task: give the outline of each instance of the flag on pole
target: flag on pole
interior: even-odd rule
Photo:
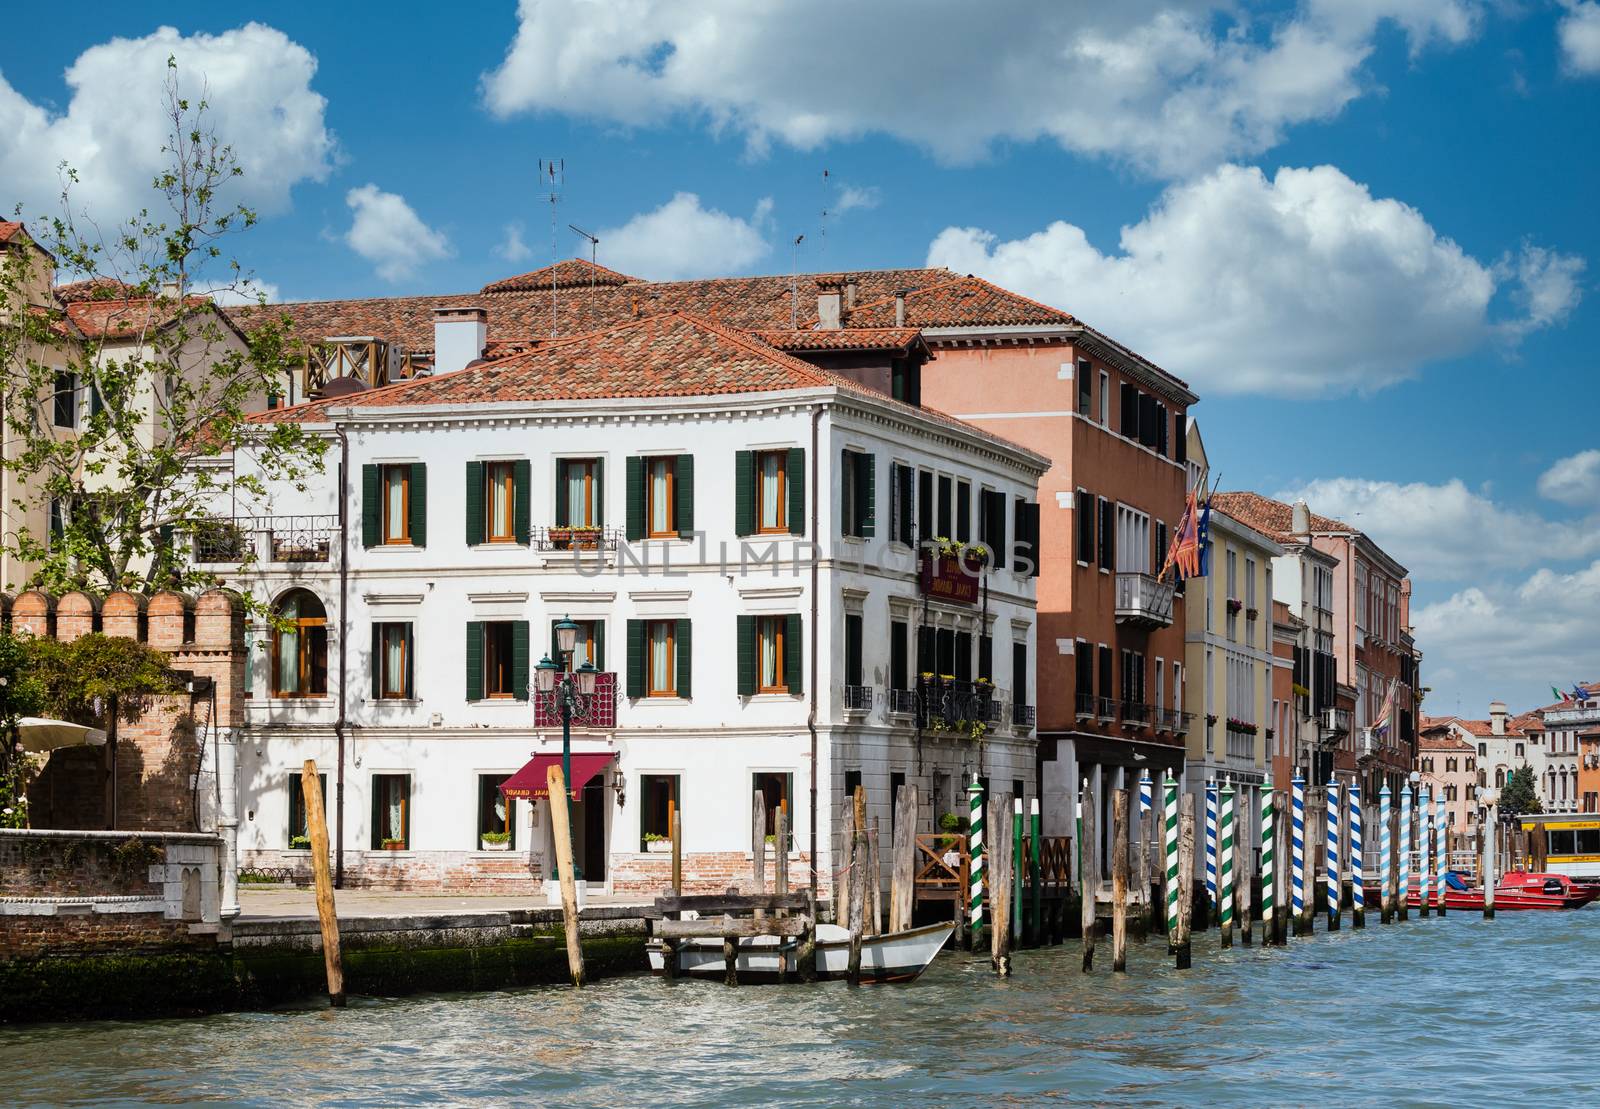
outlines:
[[[1386,735],[1391,728],[1397,684],[1397,679],[1392,679],[1371,729],[1375,735]]]
[[[1574,683],[1572,695],[1572,699],[1576,701],[1586,701],[1593,695],[1591,690],[1578,683]]]
[[[1562,704],[1570,703],[1573,699],[1571,694],[1564,692],[1552,685],[1552,692],[1559,700]]]
[[[1197,488],[1189,493],[1184,512],[1177,526],[1164,563],[1158,576],[1164,580],[1171,571],[1176,578],[1183,579],[1199,576],[1201,572],[1201,556],[1198,493]]]

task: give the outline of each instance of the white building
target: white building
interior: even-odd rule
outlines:
[[[327,777],[331,830],[347,884],[510,887],[549,875],[548,801],[504,803],[498,786],[537,754],[559,755],[562,731],[546,705],[529,703],[529,680],[563,616],[582,627],[572,666],[589,660],[601,671],[592,716],[573,727],[574,769],[576,855],[591,890],[654,891],[667,884],[668,856],[649,849],[681,814],[686,880],[717,890],[750,872],[753,793],[792,814],[792,881],[804,885],[814,847],[825,859],[842,797],[863,782],[888,843],[892,790],[905,782],[923,788],[926,831],[942,812],[964,812],[964,787],[975,775],[1002,790],[1033,790],[1032,682],[1036,632],[1030,537],[1037,535],[1036,487],[1048,460],[969,424],[892,399],[871,384],[919,368],[927,353],[914,329],[851,330],[851,378],[817,368],[745,333],[681,311],[649,316],[576,338],[524,345],[501,359],[469,361],[485,350],[483,310],[457,308],[438,314],[435,374],[371,391],[340,392],[259,418],[297,420],[334,442],[327,479],[306,490],[278,489],[195,553],[226,576],[240,544],[253,544],[261,560],[232,580],[279,614],[279,625],[258,624],[241,761],[241,863],[304,866],[298,769],[310,758]],[[977,578],[920,575],[916,545],[931,511],[956,522],[954,539],[1002,552]],[[819,346],[815,331],[766,338],[796,351]],[[509,851],[481,837],[510,833]]]

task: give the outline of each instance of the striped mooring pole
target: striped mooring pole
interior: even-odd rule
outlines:
[[[1235,790],[1231,782],[1224,782],[1220,792],[1219,861],[1219,922],[1223,947],[1231,947],[1233,943],[1234,889],[1233,865],[1234,843]]]
[[[1359,782],[1353,782],[1349,788],[1350,826],[1349,843],[1350,867],[1352,891],[1352,924],[1354,928],[1365,928],[1365,894],[1364,877],[1362,792]]]
[[[1432,817],[1431,795],[1428,786],[1422,786],[1419,792],[1417,817],[1419,828],[1418,865],[1420,915],[1426,917],[1430,914],[1432,897],[1431,829]]]
[[[1341,793],[1340,784],[1337,779],[1330,779],[1326,787],[1326,821],[1325,892],[1329,931],[1338,931],[1341,923],[1342,871],[1340,845]]]
[[[1260,856],[1260,908],[1263,925],[1263,945],[1271,945],[1274,936],[1275,892],[1275,836],[1273,802],[1273,793],[1269,788],[1261,791],[1259,812],[1261,841]]]
[[[1179,897],[1182,884],[1188,878],[1179,874],[1179,789],[1176,779],[1168,777],[1165,784],[1164,803],[1164,829],[1166,918],[1169,946],[1168,954],[1176,954],[1179,924]]]
[[[1217,874],[1217,832],[1218,810],[1218,788],[1215,779],[1206,783],[1205,839],[1206,843],[1205,882],[1208,898],[1208,914],[1214,922],[1218,907]]]
[[[1436,797],[1436,810],[1435,831],[1438,879],[1437,884],[1437,914],[1444,917],[1446,910],[1446,893],[1448,886],[1449,865],[1447,801],[1442,785]]]
[[[979,937],[984,926],[984,869],[985,865],[984,848],[984,799],[982,787],[975,777],[969,788],[970,815],[969,928],[969,942],[976,948],[979,943]]]
[[[1390,885],[1393,863],[1393,848],[1391,828],[1392,791],[1386,780],[1379,791],[1380,844],[1380,915],[1382,923],[1388,924],[1392,921],[1393,899]]]
[[[1407,919],[1409,911],[1408,904],[1411,870],[1414,847],[1412,820],[1414,786],[1408,785],[1401,788],[1399,827],[1400,841],[1398,845],[1399,855],[1397,866],[1397,910],[1401,920]]]
[[[1291,782],[1291,925],[1297,927],[1304,917],[1306,908],[1305,885],[1305,780],[1297,770]]]

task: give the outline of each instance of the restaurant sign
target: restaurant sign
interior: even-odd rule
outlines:
[[[975,560],[962,558],[956,555],[935,555],[930,552],[923,552],[920,564],[920,586],[922,594],[934,600],[965,604],[976,604],[979,598],[979,566]]]

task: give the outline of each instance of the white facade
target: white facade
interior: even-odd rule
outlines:
[[[892,783],[943,791],[923,806],[926,826],[952,806],[971,775],[993,778],[996,790],[1034,781],[1035,738],[1004,711],[982,736],[918,733],[912,713],[890,712],[891,620],[905,620],[912,650],[921,623],[992,638],[992,676],[1003,703],[1030,685],[1035,649],[1034,580],[1007,567],[989,570],[981,604],[931,603],[921,595],[913,550],[891,539],[892,462],[967,480],[976,519],[981,491],[1003,493],[1007,507],[1032,500],[1046,461],[974,429],[833,387],[710,397],[331,409],[322,433],[343,431],[348,452],[342,505],[349,525],[340,541],[339,443],[334,443],[327,478],[303,492],[278,488],[245,527],[260,535],[267,514],[319,562],[273,562],[270,539],[255,539],[269,556],[235,584],[271,605],[297,587],[313,593],[326,615],[326,696],[274,697],[273,629],[257,626],[242,750],[240,856],[244,865],[300,865],[305,852],[290,850],[290,779],[309,758],[327,775],[331,833],[343,846],[344,875],[351,883],[492,886],[550,874],[548,802],[514,804],[512,851],[482,851],[480,797],[538,753],[560,752],[560,727],[535,727],[533,704],[519,695],[469,699],[469,624],[526,623],[527,667],[550,649],[550,625],[564,616],[594,624],[601,670],[618,675],[615,728],[574,725],[573,751],[615,754],[574,809],[576,852],[591,889],[656,890],[665,885],[667,856],[645,851],[643,836],[665,830],[657,799],[675,778],[687,880],[718,889],[749,873],[754,790],[776,785],[793,818],[793,883],[804,885],[812,835],[825,858],[847,777],[859,773],[888,842]],[[806,517],[793,535],[737,537],[735,461],[740,451],[803,451]],[[628,458],[692,456],[693,538],[610,543],[626,527]],[[425,466],[425,533],[420,542],[363,545],[363,466]],[[469,463],[526,462],[529,542],[467,543]],[[740,694],[739,617],[799,617],[801,691]],[[686,621],[689,696],[625,696],[629,621]],[[599,523],[609,530],[602,551],[552,550],[559,460],[597,459]],[[875,490],[872,538],[841,537],[841,456],[870,456]],[[374,699],[373,624],[408,624],[409,696]],[[404,846],[386,850],[373,819],[392,827],[395,789],[378,776],[404,778]],[[860,619],[862,674],[846,683],[846,619]],[[846,708],[845,684],[871,689],[863,709]],[[344,803],[336,803],[341,729],[344,734]],[[812,774],[818,788],[816,829],[809,818]],[[388,788],[381,816],[373,797]]]

